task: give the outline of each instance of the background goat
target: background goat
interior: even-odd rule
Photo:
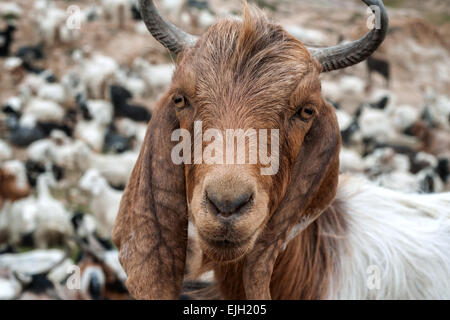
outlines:
[[[221,295],[226,299],[361,298],[449,298],[450,271],[450,224],[449,193],[425,199],[397,194],[339,177],[340,135],[334,109],[321,96],[320,73],[347,67],[362,61],[372,54],[384,39],[388,26],[388,18],[382,2],[377,0],[363,0],[366,4],[380,7],[380,28],[375,28],[360,40],[329,48],[307,48],[278,25],[272,23],[258,10],[245,8],[243,20],[225,19],[212,26],[199,38],[188,34],[162,19],[151,0],[140,0],[142,17],[152,35],[174,53],[179,54],[171,88],[160,100],[153,114],[141,152],[123,197],[112,238],[120,250],[120,260],[128,276],[127,287],[136,298],[177,299],[181,289],[185,264],[188,214],[195,226],[201,250],[198,257],[199,273],[213,268]],[[194,164],[176,165],[171,161],[171,150],[174,145],[169,139],[174,129],[183,128],[193,134],[193,120],[202,120],[203,130],[211,128],[225,129],[276,128],[280,130],[279,172],[271,176],[260,176],[261,164],[225,165]],[[382,271],[382,288],[374,293],[367,288],[366,269],[377,263]]]

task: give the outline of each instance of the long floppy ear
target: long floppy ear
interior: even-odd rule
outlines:
[[[278,208],[271,217],[264,232],[250,254],[246,257],[243,278],[247,299],[270,299],[270,282],[273,269],[277,256],[295,225],[297,231],[304,229],[320,215],[331,204],[335,197],[337,189],[339,170],[339,153],[341,140],[336,117],[334,111],[331,106],[323,102],[325,111],[315,120],[303,143],[293,168],[290,184],[286,193]]]
[[[168,102],[168,94],[159,101],[147,130],[146,136],[138,159],[124,193],[113,231],[113,241],[119,249],[119,259],[128,277],[126,284],[129,291],[137,299],[178,299],[181,290],[185,265],[187,238],[187,206],[185,190],[184,165],[175,165],[171,160],[171,150],[174,144],[171,140],[171,134],[179,125],[174,112]]]

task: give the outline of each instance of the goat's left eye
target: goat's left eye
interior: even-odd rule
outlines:
[[[297,113],[298,116],[303,120],[310,120],[315,114],[315,109],[313,106],[309,105],[302,107]]]
[[[188,105],[186,98],[182,95],[177,95],[173,97],[173,102],[177,109],[182,109]]]

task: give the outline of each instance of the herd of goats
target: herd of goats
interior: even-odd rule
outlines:
[[[148,92],[163,93],[170,85],[174,64],[153,64],[138,56],[130,68],[120,66],[114,59],[94,50],[81,49],[71,52],[74,67],[58,77],[51,70],[38,67],[40,61],[45,60],[53,46],[70,41],[76,36],[64,23],[66,15],[50,1],[37,0],[34,5],[35,15],[41,17],[39,29],[41,39],[26,46],[16,47],[14,37],[18,27],[9,22],[0,32],[0,69],[17,81],[16,92],[0,103],[0,299],[130,299],[124,284],[127,277],[118,260],[118,252],[110,239],[123,191],[138,157],[152,113],[150,108],[132,101]],[[352,75],[344,75],[337,81],[323,80],[322,91],[336,110],[343,143],[340,155],[340,171],[359,175],[385,188],[411,193],[436,193],[450,190],[450,98],[430,91],[425,93],[425,106],[396,105],[395,93],[388,89],[375,90],[368,96],[364,91],[366,80]],[[103,1],[84,10],[81,15],[87,23],[100,19],[116,19],[119,28],[124,19],[132,19],[138,24],[141,18],[135,1],[130,0]],[[194,8],[201,26],[206,27],[214,21],[207,1],[159,1],[169,6],[179,2]],[[25,13],[13,0],[0,4],[0,14],[9,21],[23,19]],[[390,80],[389,62],[372,58],[367,61],[367,70]],[[361,94],[363,102],[351,114],[339,100],[347,92]],[[190,283],[194,288],[203,284]]]

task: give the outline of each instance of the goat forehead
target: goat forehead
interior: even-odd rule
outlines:
[[[298,41],[291,37],[280,27],[264,21],[260,25],[244,35],[242,23],[238,21],[224,21],[211,28],[199,41],[191,56],[192,70],[195,75],[195,96],[200,108],[207,115],[217,118],[228,115],[244,116],[244,113],[256,115],[281,114],[289,105],[289,98],[304,74],[311,70],[311,59],[305,47]]]

